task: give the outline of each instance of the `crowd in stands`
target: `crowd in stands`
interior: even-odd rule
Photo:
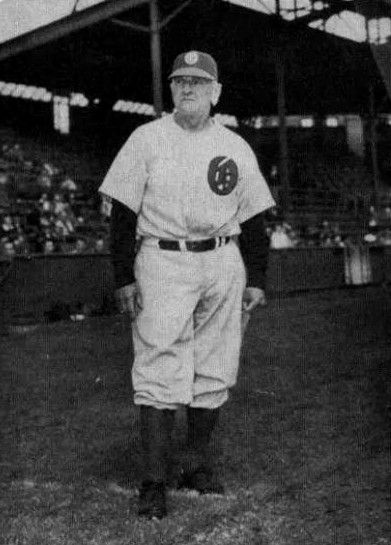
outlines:
[[[84,194],[76,182],[62,169],[50,163],[26,158],[19,144],[6,142],[1,145],[0,154],[0,257],[10,258],[16,255],[67,253],[73,254],[106,252],[108,244],[108,225],[106,216],[101,213],[97,196],[90,197]]]
[[[338,221],[323,220],[319,222],[306,222],[296,226],[292,226],[289,222],[282,220],[276,209],[271,211],[269,215],[269,225],[267,229],[271,249],[281,249],[307,247],[327,247],[342,248],[353,245],[391,246],[391,207],[387,206],[382,209],[380,213],[376,213],[375,209],[371,205],[366,223],[361,230],[357,230],[353,232],[343,229]]]
[[[83,192],[83,182],[77,182],[67,173],[66,168],[55,165],[50,161],[35,157],[28,157],[18,142],[0,141],[0,258],[9,258],[18,255],[65,253],[70,254],[103,253],[108,252],[110,202],[101,199],[96,192],[88,195]],[[267,229],[271,249],[279,249],[303,247],[344,247],[350,244],[391,245],[391,208],[387,205],[377,212],[373,206],[368,209],[365,231],[353,235],[345,230],[341,223],[326,217],[312,221],[294,221],[284,218],[277,207],[268,212]],[[310,179],[321,179],[319,163],[314,162],[311,166],[300,170]],[[338,189],[330,183],[335,179],[334,174],[328,181],[329,191]],[[312,184],[306,181],[307,191]]]
[[[307,247],[344,247],[347,242],[347,237],[343,235],[337,222],[330,223],[327,219],[318,224],[303,224],[297,227],[293,227],[288,221],[277,221],[267,228],[270,242],[271,249],[281,249]]]
[[[391,246],[391,206],[388,205],[383,207],[378,212],[372,205],[370,208],[366,231],[363,237],[364,243],[371,245],[378,245]]]

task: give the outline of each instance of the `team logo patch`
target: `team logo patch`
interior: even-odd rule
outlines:
[[[227,195],[231,193],[237,184],[238,180],[238,168],[235,162],[231,159],[225,156],[217,156],[210,162],[208,172],[208,183],[213,192],[219,195]]]
[[[195,51],[191,51],[187,53],[186,54],[184,58],[185,62],[189,65],[193,65],[197,63],[198,61],[198,53]]]

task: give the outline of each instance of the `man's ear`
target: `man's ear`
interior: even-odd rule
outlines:
[[[213,84],[211,100],[211,104],[214,106],[216,106],[219,100],[222,90],[222,85],[219,83],[218,82],[214,82]]]

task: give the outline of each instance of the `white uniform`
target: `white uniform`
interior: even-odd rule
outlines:
[[[132,134],[115,159],[99,191],[126,205],[138,215],[137,236],[143,240],[135,262],[135,274],[141,295],[142,309],[135,322],[133,329],[135,356],[132,373],[136,404],[151,405],[158,408],[173,408],[179,404],[188,404],[194,407],[217,408],[228,398],[228,389],[235,383],[239,363],[241,302],[245,281],[245,270],[236,242],[220,243],[220,237],[239,235],[241,223],[275,204],[250,147],[241,137],[214,121],[210,127],[199,132],[184,131],[169,115],[139,127]],[[213,250],[197,253],[184,250],[184,241],[218,238],[218,247]],[[183,251],[164,250],[159,248],[159,239],[178,240]]]

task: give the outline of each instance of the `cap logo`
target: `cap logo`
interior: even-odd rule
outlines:
[[[187,65],[193,65],[197,63],[199,59],[198,53],[194,51],[193,51],[186,53],[184,59]]]

